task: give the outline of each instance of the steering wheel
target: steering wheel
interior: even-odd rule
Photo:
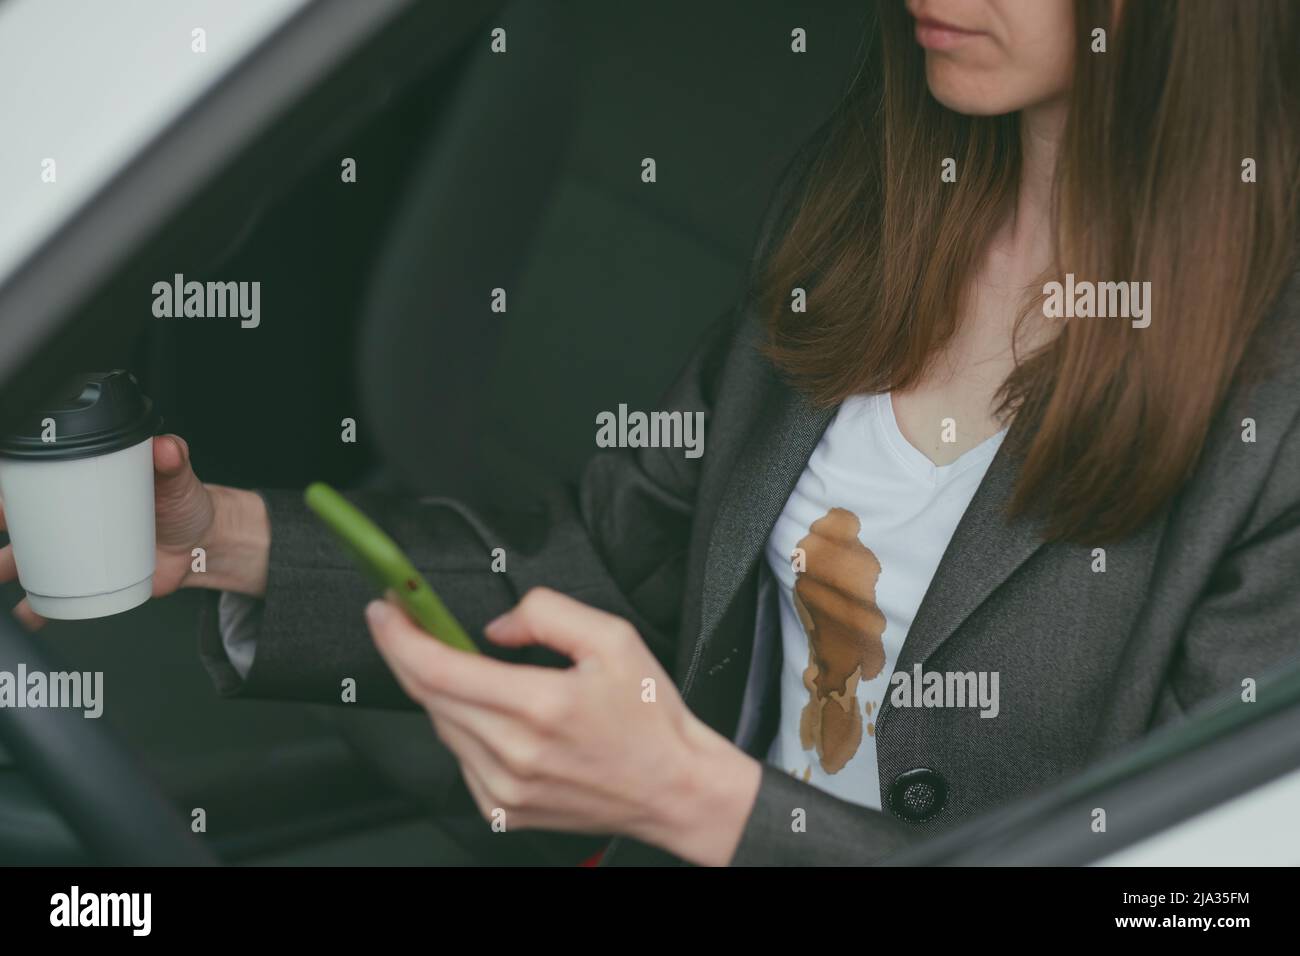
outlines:
[[[206,845],[194,835],[136,756],[102,720],[85,718],[77,709],[0,707],[0,741],[65,819],[97,863],[158,866],[205,866],[219,862]],[[53,664],[48,648],[7,614],[0,614],[0,669],[15,673],[21,661],[29,671],[53,672],[66,669]]]

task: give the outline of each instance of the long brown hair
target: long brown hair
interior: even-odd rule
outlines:
[[[1300,218],[1300,5],[1291,0],[1235,0],[1221,3],[1125,2],[1114,17],[1111,0],[1076,0],[1076,55],[1070,109],[1056,170],[1054,274],[1093,282],[1150,280],[1154,305],[1149,329],[1119,319],[1069,321],[1052,341],[1019,359],[998,396],[1000,415],[1014,420],[1006,442],[1021,466],[1009,513],[1041,512],[1048,536],[1101,544],[1128,536],[1154,516],[1189,475],[1230,386],[1246,365],[1249,342],[1290,277]],[[853,394],[905,389],[918,382],[935,354],[954,334],[971,274],[1015,199],[1020,163],[1018,116],[974,117],[957,114],[933,100],[902,0],[886,0],[861,73],[829,122],[797,208],[758,274],[754,291],[770,319],[767,353],[785,377],[817,403],[834,404]],[[938,172],[945,157],[957,159],[958,182],[941,184]],[[1107,29],[1108,53],[1089,53],[1094,28]],[[807,289],[806,312],[792,311],[791,292]],[[1246,157],[1255,159],[1258,182],[1242,182]],[[1039,294],[1027,302],[1021,320],[1044,299]]]

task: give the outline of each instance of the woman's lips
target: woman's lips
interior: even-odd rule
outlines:
[[[916,40],[923,48],[937,50],[950,50],[965,42],[981,35],[978,31],[964,30],[942,22],[928,19],[916,19]]]

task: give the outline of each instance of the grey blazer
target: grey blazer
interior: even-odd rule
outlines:
[[[1005,444],[993,461],[946,549],[897,660],[896,670],[998,671],[1001,713],[983,720],[973,708],[893,708],[886,697],[875,722],[883,812],[853,806],[765,764],[760,791],[733,862],[740,864],[838,864],[874,862],[929,832],[958,823],[1075,772],[1213,696],[1233,692],[1300,650],[1300,282],[1293,281],[1263,329],[1273,364],[1253,386],[1235,389],[1214,423],[1193,478],[1142,532],[1106,549],[1106,571],[1094,573],[1090,546],[1044,542],[1035,521],[1003,518],[1018,466]],[[739,303],[715,323],[665,396],[661,408],[707,413],[705,453],[691,460],[675,449],[631,449],[596,453],[576,488],[551,490],[537,508],[489,513],[447,499],[401,500],[360,492],[351,497],[391,532],[471,631],[506,609],[531,586],[547,585],[631,620],[702,720],[761,755],[779,713],[770,677],[775,646],[762,550],[775,520],[834,412],[815,409],[782,383],[755,347],[762,333],[747,284]],[[360,612],[372,591],[304,509],[297,491],[264,491],[272,526],[268,588],[251,669],[243,680],[223,657],[213,597],[206,602],[200,628],[202,653],[225,694],[338,703],[341,679],[356,678],[361,705],[410,707],[367,638]],[[751,264],[751,276],[788,216],[817,139],[792,160],[770,202]],[[605,863],[672,862],[664,853],[618,838],[605,856]],[[547,652],[487,650],[497,656],[561,663]],[[495,547],[507,549],[508,573],[489,570]],[[1255,420],[1257,441],[1242,441],[1242,419]]]

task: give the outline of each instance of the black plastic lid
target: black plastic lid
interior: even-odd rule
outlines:
[[[123,370],[81,374],[64,386],[45,409],[28,414],[19,419],[15,430],[0,435],[0,456],[24,459],[57,460],[99,456],[132,446],[159,432],[162,420],[132,374]],[[54,441],[42,441],[42,435],[48,430],[42,423],[47,419],[54,419]]]

